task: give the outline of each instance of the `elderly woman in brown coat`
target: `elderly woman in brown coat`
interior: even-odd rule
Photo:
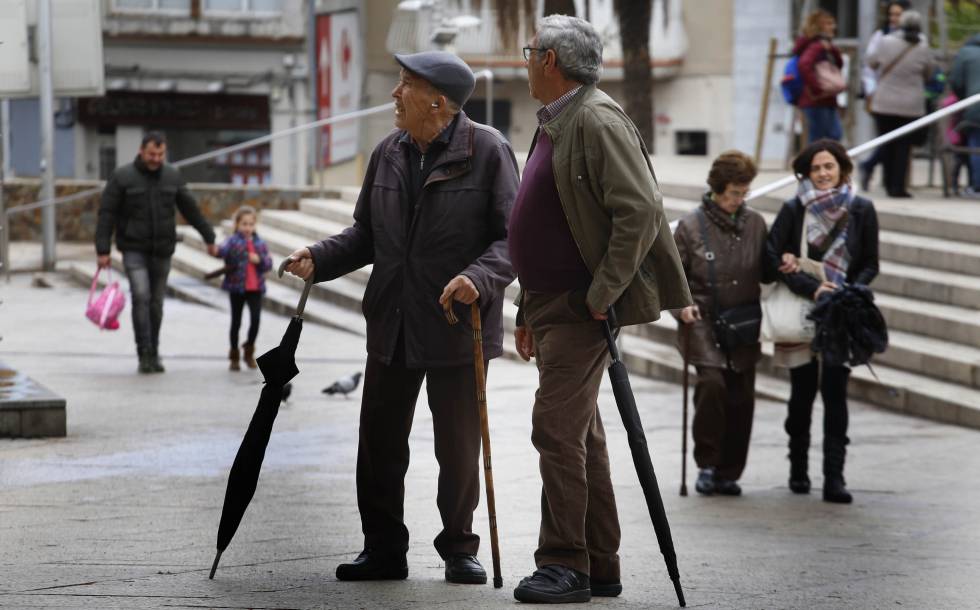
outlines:
[[[764,257],[767,230],[763,216],[743,204],[757,171],[753,161],[740,151],[730,151],[722,154],[714,161],[707,180],[711,190],[703,196],[701,206],[680,220],[674,235],[695,304],[674,315],[682,322],[677,339],[681,350],[689,349],[689,361],[696,366],[697,378],[694,394],[695,410],[693,423],[694,455],[699,471],[696,490],[703,495],[741,495],[741,489],[737,482],[745,466],[753,420],[755,368],[761,354],[758,333],[759,286],[765,272]],[[730,337],[720,337],[713,322],[720,317],[744,320],[747,331],[733,345]]]

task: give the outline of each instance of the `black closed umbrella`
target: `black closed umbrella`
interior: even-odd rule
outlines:
[[[257,363],[265,381],[257,406],[243,439],[230,471],[217,537],[217,552],[208,578],[213,579],[222,554],[231,541],[255,492],[266,449],[280,404],[284,398],[284,386],[299,373],[295,363],[295,354],[303,323],[302,315],[312,284],[312,278],[307,281],[296,311],[279,345],[259,357]],[[277,273],[282,276],[285,266],[291,259],[285,259],[279,268]]]
[[[615,318],[610,308],[610,320],[604,320],[602,323],[612,361],[608,369],[609,377],[619,412],[626,430],[634,464],[646,501],[648,509],[666,565],[668,573],[673,583],[680,607],[685,607],[686,603],[680,582],[676,556],[664,506],[648,448],[647,442],[630,384],[627,370],[621,360],[612,329],[615,322]]]

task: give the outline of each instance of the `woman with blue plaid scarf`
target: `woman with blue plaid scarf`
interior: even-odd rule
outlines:
[[[872,201],[855,194],[850,180],[853,164],[845,149],[836,141],[821,139],[811,144],[795,158],[793,168],[799,182],[797,196],[784,203],[771,228],[767,244],[767,258],[770,266],[794,293],[816,301],[847,283],[869,285],[878,273],[878,221]],[[848,367],[820,363],[819,355],[811,352],[808,344],[789,346],[776,344],[776,360],[790,367],[791,391],[785,428],[789,436],[790,479],[789,486],[794,493],[810,493],[807,456],[810,442],[809,433],[813,403],[819,388],[824,404],[824,426],[823,499],[828,502],[851,503],[852,497],[846,488],[843,473],[848,437],[847,385],[850,371]],[[819,263],[822,279],[802,271],[799,258],[804,229],[807,242],[807,258]]]

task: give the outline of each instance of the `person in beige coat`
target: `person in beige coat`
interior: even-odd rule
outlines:
[[[879,135],[887,133],[911,122],[925,113],[924,87],[936,68],[932,55],[921,33],[921,15],[915,11],[905,11],[902,15],[899,29],[884,37],[876,49],[867,59],[867,64],[878,71],[878,84],[870,104]],[[901,198],[912,197],[906,187],[906,182],[911,150],[916,141],[917,132],[897,139],[882,146],[881,153],[886,191],[890,197]]]
[[[707,180],[710,190],[703,195],[701,206],[679,220],[674,236],[695,303],[673,314],[682,322],[678,330],[678,347],[698,372],[694,392],[695,411],[693,423],[694,457],[700,471],[695,489],[702,495],[741,495],[741,489],[737,482],[746,464],[754,412],[754,386],[756,365],[761,355],[758,333],[743,344],[724,349],[715,336],[714,323],[720,312],[739,307],[759,307],[761,281],[772,281],[765,260],[767,229],[763,217],[743,203],[758,170],[750,157],[738,151],[727,151],[713,161]]]

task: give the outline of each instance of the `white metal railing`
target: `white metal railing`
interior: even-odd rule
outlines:
[[[980,92],[949,106],[922,117],[908,124],[852,148],[847,151],[851,157],[857,157],[876,148],[881,145],[889,142],[927,125],[931,124],[947,116],[963,110],[975,104],[980,102]],[[746,200],[752,200],[795,183],[797,178],[791,175],[751,191]]]

